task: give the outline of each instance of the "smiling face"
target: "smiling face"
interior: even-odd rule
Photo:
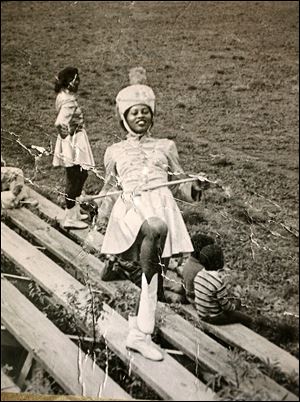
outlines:
[[[142,135],[140,134],[145,134],[151,126],[152,124],[153,116],[152,118],[152,113],[149,107],[145,105],[141,104],[137,104],[139,105],[135,105],[130,108],[126,115],[126,120],[131,130],[136,133]]]

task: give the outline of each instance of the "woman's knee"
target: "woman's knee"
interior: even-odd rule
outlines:
[[[146,220],[143,225],[143,233],[147,236],[155,238],[166,238],[168,232],[168,228],[166,223],[162,220],[159,218],[155,217],[151,217]]]

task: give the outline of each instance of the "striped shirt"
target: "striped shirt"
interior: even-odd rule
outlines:
[[[231,311],[235,310],[235,305],[228,298],[228,294],[227,287],[219,271],[208,271],[203,268],[195,277],[194,282],[195,302],[195,306],[200,317],[213,316],[220,314],[223,311]]]

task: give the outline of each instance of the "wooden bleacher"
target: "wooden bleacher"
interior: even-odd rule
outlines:
[[[132,399],[121,387],[112,380],[95,364],[91,358],[83,353],[80,356],[80,349],[34,306],[27,298],[5,279],[1,279],[1,319],[6,327],[22,345],[25,349],[33,353],[34,357],[68,394],[96,397],[111,397],[121,400],[128,400]]]
[[[54,297],[57,302],[70,309],[66,295],[72,289],[77,289],[83,307],[86,299],[87,287],[79,283],[75,278],[82,281],[91,280],[99,290],[114,296],[121,287],[137,293],[137,288],[129,281],[104,282],[99,279],[104,264],[93,255],[81,250],[89,230],[71,231],[61,233],[27,209],[22,208],[9,211],[9,220],[20,229],[25,236],[29,236],[46,249],[68,269],[68,273],[8,227],[2,223],[2,251],[14,264]],[[131,365],[133,372],[140,377],[164,399],[177,400],[217,400],[216,395],[200,381],[168,354],[163,362],[149,362],[136,353],[128,353],[124,347],[127,325],[126,320],[105,304],[106,320],[106,330],[105,335],[108,346],[125,362]],[[228,361],[228,350],[218,342],[171,310],[169,306],[159,303],[158,316],[163,317],[159,325],[159,329],[161,336],[195,362],[205,371],[221,375],[229,383],[235,384],[235,375]],[[280,367],[284,373],[298,372],[298,360],[275,345],[239,324],[219,327],[210,325],[203,329],[230,345],[236,346],[261,359],[272,357],[280,361]],[[240,383],[240,387],[245,390],[257,388],[265,390],[276,400],[298,400],[300,399],[257,370],[254,384],[246,381]],[[39,213],[51,222],[59,220],[63,215],[62,209],[34,191],[30,190],[39,201]],[[91,326],[82,323],[81,328],[91,336]],[[101,329],[102,320],[97,327],[97,336],[103,336]],[[181,378],[177,387],[174,383],[167,378]],[[192,315],[195,313],[186,306],[185,311]],[[97,234],[97,243],[101,242],[101,235]],[[75,311],[79,319],[81,312]]]
[[[104,282],[99,279],[102,267],[98,259],[92,255],[85,253],[78,258],[82,248],[43,221],[27,209],[19,209],[8,212],[12,222],[25,232],[41,245],[45,247],[63,262],[73,267],[72,272],[93,279],[100,289],[113,296],[117,292],[121,281],[111,282]],[[234,383],[235,377],[232,367],[227,363],[228,353],[225,348],[171,310],[169,306],[159,303],[158,314],[163,317],[163,322],[160,326],[161,335],[176,348],[181,349],[187,356],[196,361],[202,368],[214,373],[222,374],[228,382]],[[3,227],[2,231],[5,242],[3,253],[28,275],[32,277],[32,269],[37,265],[36,271],[41,275],[40,262],[43,261],[43,268],[54,263],[50,260],[46,265],[46,257],[41,252],[29,244],[25,245],[23,239],[18,240],[15,233],[11,230]],[[274,396],[282,395],[282,397],[286,395],[286,390],[264,375],[258,372],[255,387],[268,390]],[[22,250],[30,250],[28,255],[23,251],[17,254],[15,246],[18,242],[22,246]],[[138,291],[134,285],[126,281],[126,287],[132,292]],[[245,389],[253,388],[253,384],[242,382],[241,387]],[[36,275],[34,279],[49,292],[51,288],[45,287]],[[66,281],[61,276],[57,283],[57,287]],[[50,281],[51,287],[58,276],[57,272]],[[49,276],[50,269],[44,272]],[[11,233],[9,238],[7,232]],[[28,265],[26,272],[24,269]]]
[[[267,362],[268,359],[271,364],[276,365],[284,373],[288,375],[292,374],[299,375],[299,360],[297,359],[289,353],[243,325],[238,323],[224,326],[217,326],[202,322],[201,324],[206,331],[214,335],[231,346],[241,348],[250,354],[256,356],[261,360]],[[182,310],[194,318],[197,318],[197,314],[195,310],[190,304],[186,306],[182,306]]]
[[[242,324],[234,324],[222,326],[212,325],[202,322],[203,328],[209,333],[232,346],[239,348],[264,361],[269,361],[279,366],[282,371],[286,374],[294,374],[299,375],[299,360],[290,354],[266,339],[257,334]],[[52,221],[59,221],[63,215],[63,211],[61,208],[30,188],[31,196],[39,200],[39,210],[46,218]],[[89,232],[89,228],[84,230],[72,230],[67,232],[80,244],[84,245]],[[196,310],[190,305],[188,306],[183,306],[182,310],[191,316],[197,318]],[[99,232],[93,234],[97,248],[103,238]]]
[[[89,294],[89,289],[82,285],[44,254],[18,235],[12,230],[2,223],[1,227],[2,235],[2,251],[6,257],[10,258],[16,265],[20,269],[51,295],[56,302],[62,305],[72,314],[76,314],[81,327],[89,336],[93,336],[93,328],[91,324],[92,317],[86,317],[86,299]],[[138,375],[152,387],[163,399],[180,400],[214,400],[214,394],[210,389],[206,390],[206,386],[167,353],[164,360],[159,365],[159,370],[156,369],[157,363],[145,359],[137,353],[128,353],[125,347],[125,340],[127,332],[127,321],[108,306],[104,304],[106,315],[106,326],[110,330],[104,334],[108,345],[122,360],[131,365],[131,370]],[[78,308],[74,309],[73,305],[70,304],[68,295],[71,291],[73,295],[78,294],[76,301]],[[98,338],[103,335],[100,321],[95,329]],[[167,379],[179,377],[180,381],[176,385]]]

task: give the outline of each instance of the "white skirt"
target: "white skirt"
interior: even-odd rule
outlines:
[[[162,256],[166,258],[179,253],[188,253],[193,251],[193,247],[181,213],[171,192],[167,187],[164,187],[146,192],[142,192],[141,195],[133,197],[125,196],[120,196],[117,200],[112,210],[104,238],[101,253],[106,254],[119,254],[129,249],[133,244],[144,221],[152,217],[157,217],[163,220],[167,224],[168,232],[165,245]]]
[[[65,139],[62,139],[59,134],[55,146],[53,161],[53,166],[60,166],[69,167],[75,165],[80,165],[83,169],[88,170],[94,167],[95,163],[89,142],[87,134],[85,129],[81,129],[72,136],[68,135]]]

